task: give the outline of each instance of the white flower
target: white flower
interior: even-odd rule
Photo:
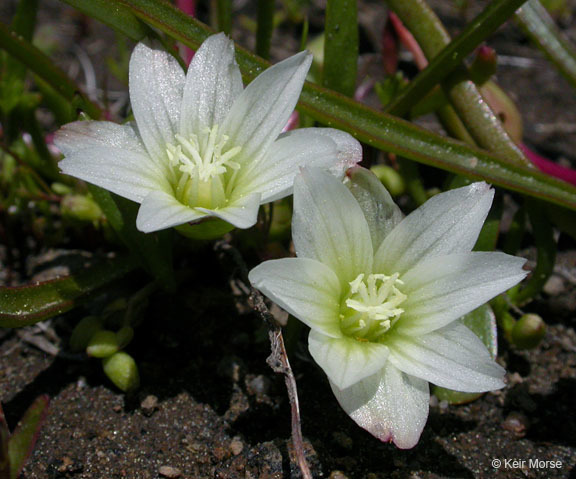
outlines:
[[[223,33],[208,37],[195,55],[186,75],[173,57],[167,53],[138,43],[131,57],[129,72],[131,102],[136,124],[119,125],[110,122],[88,121],[68,124],[57,133],[55,142],[66,157],[59,164],[62,172],[90,182],[141,204],[137,219],[137,227],[146,233],[211,217],[215,217],[242,229],[255,225],[259,205],[289,195],[300,165],[312,165],[340,174],[361,159],[361,146],[349,134],[332,129],[309,128],[280,134],[295,106],[311,62],[311,54],[302,52],[266,70],[244,90],[239,69],[235,61],[233,44]]]
[[[492,202],[494,192],[484,182],[438,194],[405,218],[377,179],[365,169],[355,168],[350,173],[350,189],[334,178],[316,169],[304,169],[294,183],[293,240],[298,257],[264,262],[250,272],[250,282],[267,296],[310,327],[309,348],[312,356],[328,376],[334,393],[343,408],[358,424],[383,441],[393,441],[399,448],[411,448],[417,443],[428,415],[429,397],[428,382],[458,391],[481,392],[503,387],[504,370],[492,360],[484,344],[457,319],[524,279],[523,259],[495,252],[471,252]]]

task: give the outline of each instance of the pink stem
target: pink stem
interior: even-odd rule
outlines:
[[[196,0],[177,0],[176,4],[179,9],[188,15],[192,17],[196,17]],[[181,47],[183,53],[184,59],[188,65],[193,57],[195,52],[187,46],[183,45]]]
[[[532,151],[525,144],[520,144],[519,146],[527,158],[541,171],[549,175],[560,179],[571,184],[576,185],[576,171],[570,168],[558,164]]]

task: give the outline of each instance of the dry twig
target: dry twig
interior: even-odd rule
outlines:
[[[313,479],[305,457],[301,425],[299,404],[295,377],[291,368],[285,347],[281,327],[270,312],[264,301],[263,297],[258,290],[250,286],[250,294],[249,299],[254,310],[267,325],[269,330],[269,338],[271,345],[271,353],[266,361],[273,371],[284,376],[286,386],[291,409],[291,431],[294,450],[303,479]],[[239,269],[242,280],[249,285],[247,267],[239,251],[226,240],[222,240],[215,245],[216,249],[226,252],[231,256]]]

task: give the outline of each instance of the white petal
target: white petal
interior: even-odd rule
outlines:
[[[241,74],[235,60],[233,42],[227,38],[223,32],[212,36],[205,40],[192,59],[186,77],[186,83],[184,89],[180,122],[180,133],[185,137],[189,137],[215,125],[221,125],[233,103],[241,93],[243,88]]]
[[[332,389],[341,406],[357,424],[382,441],[390,441],[395,443],[399,448],[404,449],[412,448],[417,444],[428,417],[429,395],[428,383],[420,379],[404,374],[388,362],[382,371],[353,385],[349,388],[341,390],[332,385]]]
[[[463,392],[483,392],[503,388],[504,384],[502,380],[506,371],[492,359],[486,347],[476,335],[460,322],[454,322],[448,326],[422,336],[413,336],[393,335],[387,343],[390,349],[390,361],[399,369],[405,373],[425,380],[440,386]]]
[[[403,273],[426,258],[470,251],[474,245],[490,208],[494,193],[486,183],[478,182],[469,186],[441,193],[433,197],[403,220],[385,239],[375,255],[375,270],[384,271],[390,274],[397,272]]]
[[[255,161],[260,154],[264,153],[280,133],[297,103],[304,81],[312,60],[312,55],[307,52],[302,52],[287,59],[268,69],[258,76],[242,93],[233,105],[224,123],[222,133],[230,137],[230,144],[236,146],[242,146],[242,150],[239,154],[239,161]]]
[[[340,389],[344,389],[376,373],[384,367],[389,353],[388,348],[382,344],[367,342],[361,342],[351,337],[332,338],[312,330],[309,335],[309,349],[313,358],[324,371],[331,382]]]
[[[160,170],[150,159],[146,153],[138,153],[131,150],[100,146],[83,149],[69,155],[59,162],[59,168],[64,173],[89,182],[136,202],[141,202],[149,191],[170,188]]]
[[[306,324],[311,328],[331,337],[337,338],[342,336],[339,325],[340,298],[341,290],[338,279],[332,270],[317,261],[305,258],[285,258],[277,260],[266,261],[255,268],[249,273],[250,282],[265,295],[291,314]]]
[[[102,121],[77,121],[65,125],[55,133],[54,140],[55,144],[66,157],[81,150],[94,147],[108,147],[134,151],[146,155],[148,155],[133,127],[131,124],[121,125],[112,122]]]
[[[341,182],[328,173],[315,169],[303,169],[296,179],[294,189],[294,212],[292,228],[294,245],[298,256],[316,259],[330,267],[338,276],[342,285],[346,286],[360,274],[370,273],[373,253],[369,229],[361,209],[351,193]]]
[[[134,50],[130,59],[129,72],[129,85],[131,104],[140,135],[151,157],[160,161],[166,156],[166,143],[174,143],[174,135],[178,132],[181,106],[185,76],[183,71],[176,60],[167,52],[150,48],[140,42]]]
[[[371,171],[361,167],[357,167],[351,169],[348,173],[349,180],[346,184],[358,202],[363,212],[369,227],[374,251],[378,248],[386,236],[403,220],[404,216],[386,189],[380,181]]]
[[[154,191],[146,196],[138,212],[136,223],[138,229],[146,233],[165,229],[200,219],[208,215],[183,205],[179,202],[171,195],[162,191]]]
[[[280,136],[274,143],[268,152],[261,160],[243,169],[242,174],[238,181],[243,191],[262,192],[262,202],[266,203],[286,196],[292,193],[294,178],[299,172],[299,168],[304,166],[320,168],[324,170],[328,170],[336,176],[341,178],[347,169],[361,160],[362,150],[360,144],[350,135],[342,131],[328,128],[309,128],[294,130]]]
[[[229,205],[225,207],[212,210],[213,209],[202,208],[198,207],[197,210],[221,219],[233,225],[238,228],[245,229],[249,228],[256,224],[259,207],[261,203],[260,198],[260,193],[251,194],[238,198]]]
[[[436,330],[446,325],[480,306],[521,281],[528,273],[522,269],[525,259],[494,252],[474,252],[431,258],[421,263],[401,277],[405,285],[401,290],[408,297],[401,307],[405,310],[396,326],[403,334],[421,334]]]

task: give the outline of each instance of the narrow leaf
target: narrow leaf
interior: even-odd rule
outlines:
[[[525,32],[531,39],[544,53],[570,83],[576,88],[576,48],[562,33],[558,28],[546,10],[538,0],[530,0],[516,13],[516,18]]]
[[[576,210],[576,188],[523,166],[514,166],[485,150],[471,147],[435,134],[390,115],[385,114],[316,85],[306,84],[299,103],[299,109],[323,124],[349,132],[367,144],[412,160],[476,179],[483,179],[496,185]],[[139,18],[195,50],[213,32],[205,25],[195,19],[189,17],[168,3],[155,0],[110,0],[109,4],[127,6]],[[237,45],[236,57],[246,80],[251,80],[270,64]],[[110,8],[106,15],[98,16],[99,20],[108,23],[116,10]],[[89,0],[74,0],[75,3]],[[73,0],[63,0],[69,3]]]
[[[31,406],[27,410],[14,431],[9,441],[9,447],[10,467],[11,471],[10,475],[11,479],[16,479],[20,473],[32,452],[39,435],[40,430],[48,414],[49,402],[48,395],[44,395],[37,398]]]
[[[85,297],[102,287],[122,277],[135,268],[134,260],[124,257],[118,257],[113,259],[101,260],[84,269],[67,276],[49,281],[17,287],[0,287],[0,327],[20,327],[36,323],[72,309],[80,303]]]
[[[325,28],[324,61],[323,82],[324,86],[348,96],[353,96],[355,90],[357,74],[358,48],[357,2],[353,0],[348,1],[336,0],[328,0],[326,7]]]

